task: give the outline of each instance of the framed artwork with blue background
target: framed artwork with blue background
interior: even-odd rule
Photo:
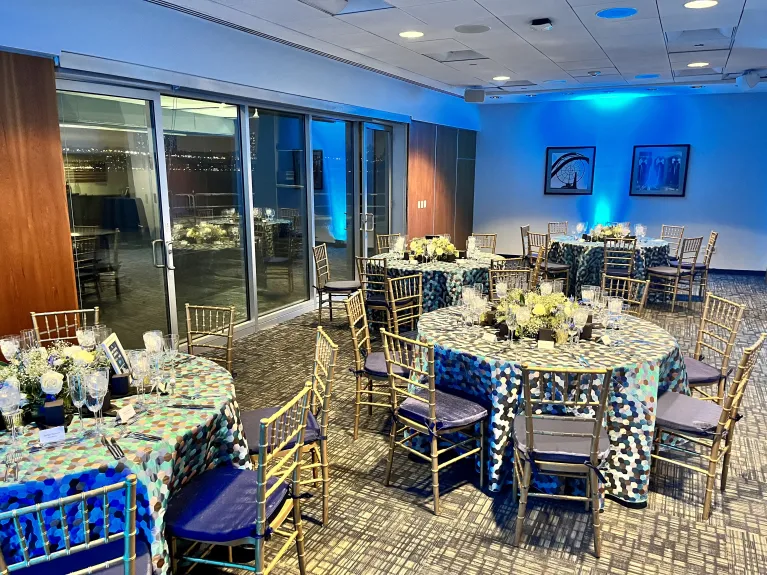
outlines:
[[[630,195],[639,196],[684,197],[685,193],[690,147],[689,143],[679,145],[646,145],[634,146],[630,186]]]
[[[596,151],[596,147],[547,147],[546,152],[546,163],[544,193],[559,195],[590,195],[593,191],[593,179]]]

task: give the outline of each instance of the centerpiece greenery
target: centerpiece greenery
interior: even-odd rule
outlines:
[[[418,238],[411,241],[409,247],[412,254],[417,260],[434,259],[440,261],[454,261],[458,255],[458,251],[450,241],[442,237],[438,237],[430,239]]]
[[[555,335],[555,341],[562,344],[567,338],[567,333],[563,326],[578,307],[578,304],[570,300],[562,293],[555,293],[544,295],[534,291],[526,292],[520,289],[512,289],[498,304],[496,310],[496,319],[499,323],[506,321],[512,311],[517,318],[517,312],[522,308],[530,309],[529,320],[517,323],[516,334],[521,337],[537,337],[541,330],[551,330]]]
[[[222,243],[228,241],[236,241],[238,232],[238,228],[234,226],[228,231],[225,227],[215,224],[204,222],[192,225],[181,223],[174,224],[172,231],[173,240],[178,242],[181,246],[193,244],[206,244],[213,245]]]
[[[603,226],[599,224],[592,229],[590,234],[594,239],[599,240],[618,238],[618,239],[626,237],[630,234],[630,229],[622,224],[618,223],[616,224]]]

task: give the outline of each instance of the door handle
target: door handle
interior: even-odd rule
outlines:
[[[366,213],[365,215],[365,219],[366,229],[363,231],[369,232],[373,232],[375,229],[375,217],[373,213]],[[371,227],[367,228],[367,226],[368,225]]]
[[[172,247],[173,241],[165,241],[165,267],[169,270],[175,270],[175,266],[171,263],[173,259],[173,254]]]
[[[163,241],[160,239],[156,239],[151,242],[152,246],[152,255],[153,263],[154,267],[159,268],[163,268],[164,266],[162,263],[158,264],[157,259],[157,252],[156,247],[157,243],[161,243]]]

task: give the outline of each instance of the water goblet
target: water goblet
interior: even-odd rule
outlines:
[[[557,294],[563,293],[564,284],[564,280],[560,279],[554,279],[556,280],[552,280],[552,293]]]
[[[144,333],[143,338],[144,344],[146,349],[149,354],[157,354],[163,352],[163,335],[161,330],[152,330]]]
[[[540,292],[542,296],[546,296],[552,294],[554,286],[553,287],[553,282],[549,281],[544,281],[540,282]]]
[[[34,329],[25,329],[20,331],[20,349],[25,350],[34,349],[40,347],[37,335]]]
[[[475,254],[476,250],[476,238],[472,236],[467,239],[467,246],[466,255],[467,259],[474,259]]]
[[[588,322],[588,318],[591,312],[586,308],[577,308],[574,312],[573,316],[573,320],[577,329],[578,329],[577,339],[580,340],[580,335]]]
[[[517,309],[516,314],[516,320],[518,326],[522,326],[526,324],[530,321],[531,317],[531,312],[530,308],[526,307],[521,307]]]
[[[179,351],[179,336],[176,334],[168,334],[163,338],[165,353],[165,355],[170,373],[170,383],[168,391],[172,396],[174,394],[176,381],[176,363]]]
[[[6,380],[0,388],[0,411],[3,415],[6,427],[11,433],[11,443],[13,452],[17,449],[18,443],[17,427],[21,426],[21,421],[22,411],[20,407],[22,396],[15,382]]]
[[[93,326],[86,326],[76,330],[76,334],[77,340],[79,345],[84,348],[90,350],[94,349],[96,346],[96,334]]]
[[[581,298],[582,302],[586,305],[593,305],[593,304],[598,296],[600,289],[598,286],[583,285],[581,289]]]
[[[608,297],[607,300],[606,305],[608,316],[608,324],[614,328],[612,329],[618,329],[620,320],[623,310],[623,299],[619,297]]]
[[[86,402],[87,391],[83,375],[78,373],[70,373],[67,377],[69,392],[73,405],[77,408],[81,432],[85,435],[84,425],[82,415],[82,408]]]
[[[86,407],[93,413],[96,420],[96,434],[100,436],[103,432],[102,424],[103,422],[103,412],[102,414],[103,403],[108,390],[108,386],[109,370],[96,370],[85,374],[84,375],[86,390]]]
[[[20,349],[20,336],[14,335],[10,335],[0,339],[0,350],[7,361],[12,360]]]
[[[128,360],[131,370],[131,375],[133,383],[137,390],[137,396],[136,407],[139,412],[145,408],[145,382],[150,370],[150,363],[148,353],[144,350],[128,350]]]
[[[510,308],[507,313],[506,324],[508,328],[509,333],[509,337],[510,347],[514,342],[514,335],[517,325],[517,317],[515,311]]]

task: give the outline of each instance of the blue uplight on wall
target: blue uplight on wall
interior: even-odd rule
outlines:
[[[615,7],[601,10],[596,13],[597,17],[607,19],[621,19],[630,17],[636,14],[637,10],[634,8],[628,7]]]
[[[606,110],[623,108],[636,100],[647,96],[647,94],[634,92],[616,92],[614,93],[601,93],[581,94],[577,95],[572,98],[573,100],[590,101],[595,107]]]

